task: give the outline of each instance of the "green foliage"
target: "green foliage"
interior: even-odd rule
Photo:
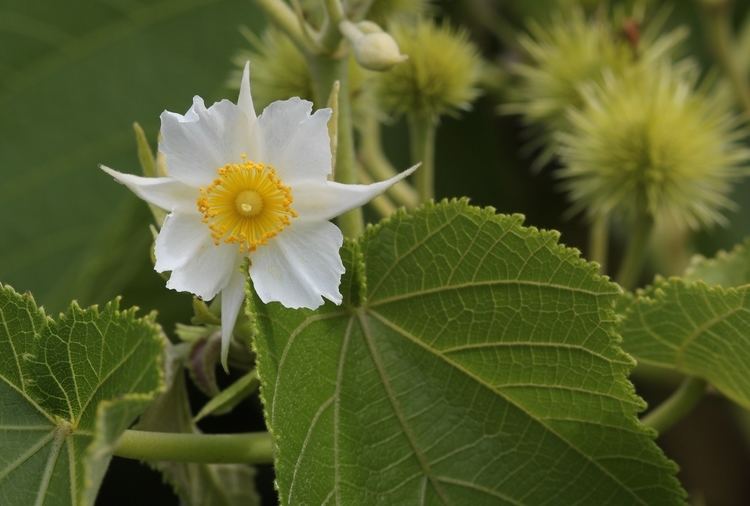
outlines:
[[[705,379],[725,395],[745,408],[750,408],[750,348],[748,344],[748,330],[750,326],[750,286],[748,246],[747,241],[729,253],[720,253],[715,259],[702,259],[695,262],[685,279],[673,278],[668,280],[658,279],[652,286],[638,292],[627,301],[621,328],[625,349],[641,362],[678,371]]]
[[[38,301],[57,312],[73,298],[87,303],[104,301],[119,293],[139,269],[151,270],[146,253],[152,238],[144,224],[146,213],[136,198],[122,191],[96,168],[104,160],[121,169],[137,168],[130,124],[139,119],[148,133],[156,132],[160,112],[166,108],[181,112],[194,94],[217,96],[230,65],[227,57],[242,40],[236,28],[239,18],[255,25],[261,20],[253,3],[245,0],[176,0],[92,2],[86,0],[31,2],[12,0],[3,3],[0,46],[7,49],[0,52],[0,133],[0,165],[2,172],[0,227],[0,279],[35,294]],[[152,289],[145,294],[153,299],[163,292]]]
[[[144,409],[162,387],[162,362],[163,338],[152,317],[137,319],[134,310],[120,311],[116,300],[100,309],[82,309],[75,304],[56,321],[47,317],[30,296],[18,294],[8,286],[0,285],[0,503],[11,505],[92,505],[118,437]]]
[[[644,407],[626,378],[633,361],[619,349],[612,308],[620,289],[596,273],[596,266],[580,259],[577,251],[558,245],[559,234],[523,227],[519,216],[496,215],[494,210],[471,207],[463,200],[430,205],[411,214],[399,213],[341,250],[347,271],[342,282],[343,306],[327,305],[315,312],[287,310],[278,304],[262,305],[251,299],[248,310],[258,318],[255,343],[267,421],[277,446],[276,472],[282,503],[401,504],[539,504],[552,499],[559,504],[681,504],[684,495],[673,475],[676,467],[666,459],[634,415]]]
[[[732,287],[750,284],[750,239],[747,239],[729,252],[720,251],[714,258],[708,259],[701,257],[694,258],[686,273],[685,278],[692,280],[701,280],[708,284],[715,284],[727,287]]]
[[[254,484],[255,480],[255,469],[249,465],[239,464],[214,464],[171,462],[152,462],[148,464],[161,472],[164,478],[173,488],[185,506],[253,506],[260,503]],[[141,430],[175,433],[201,433],[193,421],[185,380],[184,363],[190,349],[189,343],[168,347],[168,389],[151,404],[140,420],[137,428]]]

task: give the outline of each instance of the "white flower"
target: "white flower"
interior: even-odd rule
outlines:
[[[344,269],[339,252],[343,239],[341,231],[328,220],[365,203],[414,171],[414,167],[386,181],[368,185],[347,185],[328,180],[332,166],[327,123],[332,113],[328,108],[312,113],[312,103],[298,98],[271,103],[258,118],[255,113],[250,92],[249,68],[245,66],[237,105],[225,99],[207,108],[200,97],[195,97],[191,108],[183,115],[165,111],[161,116],[161,137],[159,149],[166,157],[168,177],[146,178],[118,172],[106,167],[101,168],[144,200],[169,212],[155,242],[156,272],[172,271],[166,287],[179,291],[188,291],[208,301],[221,292],[222,320],[222,362],[225,368],[231,334],[244,298],[244,274],[241,267],[245,258],[250,258],[249,275],[262,302],[277,301],[290,308],[316,308],[323,304],[323,297],[337,304],[342,302],[339,286]]]

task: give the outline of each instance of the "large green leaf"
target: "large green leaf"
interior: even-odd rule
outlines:
[[[557,233],[522,227],[522,217],[496,215],[493,209],[477,209],[461,201],[430,205],[411,214],[400,214],[367,232],[361,240],[348,243],[342,252],[347,271],[341,287],[345,300],[341,307],[328,304],[316,312],[287,310],[278,304],[262,305],[252,298],[248,309],[258,317],[256,348],[267,420],[277,446],[277,480],[283,504],[680,504],[684,495],[674,476],[675,466],[667,460],[635,416],[644,406],[626,378],[633,361],[619,349],[612,306],[620,290],[595,272],[597,267],[580,259],[577,251],[559,246]]]
[[[97,169],[99,162],[131,172],[139,172],[131,123],[140,120],[154,139],[162,109],[185,111],[196,93],[208,98],[226,95],[221,87],[231,67],[230,55],[245,42],[236,30],[241,23],[257,27],[262,18],[250,0],[120,0],[111,2],[4,0],[0,9],[0,115],[0,238],[0,278],[20,289],[33,291],[39,302],[57,311],[73,298],[88,303],[108,300],[130,282],[135,271],[148,268],[148,249],[151,238],[146,226],[149,218],[145,205]]]
[[[46,316],[29,295],[19,295],[9,287],[0,284],[0,505],[88,505],[93,503],[117,438],[145,408],[162,386],[162,336],[152,317],[137,319],[133,310],[119,311],[117,300],[100,309],[82,309],[75,304],[55,322]]]
[[[728,253],[719,253],[714,259],[699,259],[689,268],[686,278],[658,279],[652,286],[638,292],[625,303],[624,318],[621,325],[625,349],[641,362],[678,371],[705,379],[727,396],[744,407],[750,408],[750,304],[750,256],[746,242]]]

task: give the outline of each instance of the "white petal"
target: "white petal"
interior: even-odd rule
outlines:
[[[177,211],[189,213],[198,213],[196,202],[199,194],[195,189],[169,177],[142,177],[119,172],[100,164],[101,169],[112,177],[118,182],[126,186],[141,199],[167,211]]]
[[[237,104],[240,109],[244,112],[251,123],[255,123],[257,119],[253,103],[250,86],[250,80],[249,61],[245,64],[240,85],[240,90]]]
[[[225,370],[228,371],[228,356],[231,339],[234,327],[244,299],[245,276],[237,267],[231,276],[228,285],[221,291],[221,322],[222,330],[221,353],[221,362]]]
[[[311,102],[296,97],[287,100],[274,102],[265,108],[258,121],[261,140],[262,162],[272,165],[286,184],[305,179],[325,180],[331,172],[331,157],[330,142],[327,124],[331,114],[331,109],[321,109],[310,115],[312,108]]]
[[[161,137],[159,149],[165,155],[168,171],[171,176],[194,187],[206,186],[217,177],[217,169],[229,163],[241,162],[243,154],[252,160],[254,155],[258,155],[253,131],[244,112],[236,105],[227,100],[222,100],[207,109],[200,97],[195,97],[192,108],[183,116],[166,110],[161,116]]]
[[[174,270],[183,266],[194,257],[203,244],[211,241],[210,230],[206,224],[201,221],[200,215],[179,213],[172,213],[167,216],[155,241],[155,271],[160,272]]]
[[[339,251],[343,243],[343,237],[339,228],[327,221],[319,222],[295,222],[267,244],[258,248],[251,256],[250,275],[256,291],[263,302],[277,301],[289,308],[303,308],[315,309],[324,303],[322,296],[337,304],[341,303],[342,299],[339,289],[340,280],[344,270]]]
[[[376,196],[386,191],[389,187],[413,173],[420,165],[416,165],[387,180],[367,185],[351,184],[345,184],[329,181],[302,181],[295,184],[292,189],[293,207],[299,214],[299,219],[303,221],[318,220],[328,220],[354,208],[361,206]]]
[[[238,260],[240,250],[236,244],[223,244],[215,245],[210,239],[202,241],[199,247],[185,264],[173,270],[166,286],[172,290],[189,292],[200,297],[205,300],[210,300],[226,286]]]

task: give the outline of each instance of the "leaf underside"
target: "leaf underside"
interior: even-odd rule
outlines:
[[[684,279],[659,279],[651,286],[630,297],[621,328],[626,350],[644,363],[680,371],[688,375],[704,378],[725,395],[746,408],[750,408],[750,325],[750,250],[747,241],[728,253],[719,253],[714,259],[700,259],[694,262]]]
[[[56,321],[46,316],[29,295],[19,295],[9,287],[0,284],[0,505],[92,505],[110,458],[116,439],[144,409],[162,385],[161,370],[162,336],[152,317],[137,319],[133,310],[120,311],[116,300],[100,309],[82,309],[75,304]]]
[[[612,305],[620,290],[595,272],[596,267],[579,259],[578,252],[558,245],[558,235],[522,226],[522,217],[496,215],[493,210],[470,207],[464,200],[430,205],[411,214],[400,213],[342,249],[346,272],[342,282],[343,306],[327,305],[315,312],[287,310],[278,304],[263,305],[251,299],[247,308],[259,321],[255,343],[267,421],[277,446],[277,484],[284,504],[681,504],[685,495],[674,477],[675,466],[663,456],[635,415],[645,407],[626,378],[633,361],[618,348]]]

